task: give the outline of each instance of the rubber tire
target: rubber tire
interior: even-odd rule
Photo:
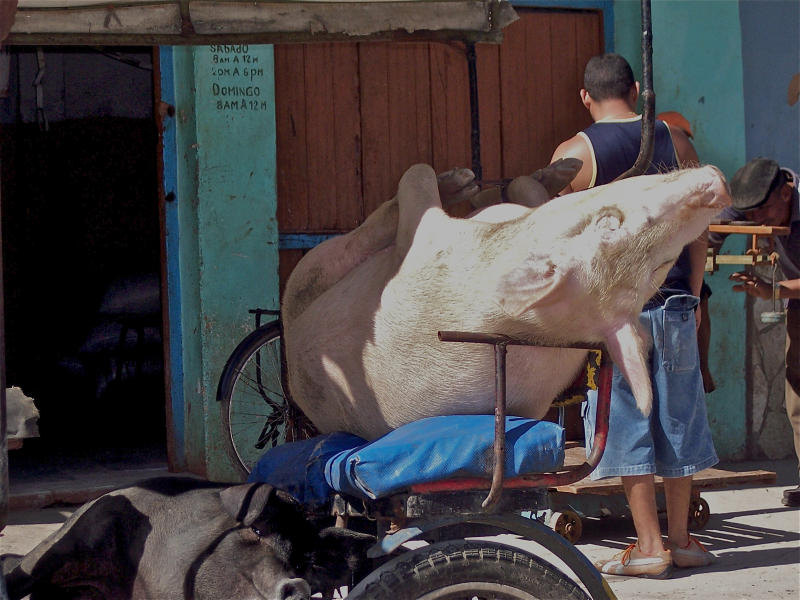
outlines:
[[[254,422],[249,431],[249,440],[243,439],[237,424],[233,422],[231,416],[238,407],[240,396],[233,397],[240,379],[240,375],[256,352],[266,345],[275,343],[276,339],[280,342],[281,330],[280,322],[274,321],[261,326],[252,332],[241,341],[230,355],[220,377],[217,390],[217,400],[220,404],[222,425],[225,433],[222,437],[225,443],[227,452],[239,469],[241,474],[246,477],[255,463],[252,447],[252,439],[257,437],[267,418],[274,412],[266,403],[257,404],[251,409],[260,414],[253,415]],[[276,394],[270,395],[274,401],[287,403],[288,393],[283,384],[282,374],[279,367],[277,374],[272,368],[267,372],[273,383],[273,388],[280,387]],[[273,441],[272,446],[285,442],[285,430]]]
[[[688,530],[700,530],[705,528],[709,521],[710,517],[710,508],[706,500],[699,496],[691,498],[690,502],[688,518]]]
[[[347,595],[347,600],[449,600],[479,598],[510,600],[587,600],[588,596],[580,587],[550,563],[521,549],[489,540],[449,540],[409,551],[386,562],[356,585]]]
[[[579,540],[582,534],[582,521],[580,516],[572,510],[565,510],[560,512],[553,512],[550,518],[549,524],[553,530],[566,540],[574,544]]]

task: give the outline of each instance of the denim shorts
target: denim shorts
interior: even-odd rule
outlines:
[[[652,333],[652,343],[649,356],[653,391],[653,407],[649,417],[645,417],[637,407],[630,386],[615,365],[613,372],[608,438],[602,459],[591,475],[592,479],[619,476],[654,474],[669,478],[688,476],[718,463],[707,418],[705,397],[700,370],[693,310],[700,300],[692,295],[676,295],[668,298],[663,305],[642,312],[639,319],[644,331]],[[594,418],[598,392],[590,391],[584,409],[584,420],[588,455],[594,435]]]

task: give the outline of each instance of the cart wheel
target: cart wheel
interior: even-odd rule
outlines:
[[[588,600],[586,593],[565,574],[548,562],[524,550],[491,541],[469,540],[462,539],[442,542],[418,548],[396,556],[371,573],[347,594],[348,600],[534,600],[538,598],[557,598],[561,600]]]
[[[703,529],[708,523],[710,516],[710,508],[706,500],[698,496],[692,498],[690,502],[688,518],[688,528],[691,530]]]
[[[571,543],[576,543],[582,534],[582,522],[580,516],[572,510],[565,510],[561,512],[553,512],[550,518],[549,524],[553,530]]]

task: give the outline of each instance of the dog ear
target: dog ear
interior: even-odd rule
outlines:
[[[226,512],[237,521],[248,527],[252,526],[255,521],[261,516],[275,492],[273,487],[264,483],[249,483],[225,488],[219,492],[221,503]]]

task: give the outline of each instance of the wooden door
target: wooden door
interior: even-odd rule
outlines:
[[[430,163],[437,172],[457,166],[471,166],[469,84],[465,45],[460,43],[399,43],[365,42],[275,46],[279,227],[282,234],[297,234],[311,245],[322,235],[341,233],[356,227],[376,206],[393,196],[400,176],[412,163]],[[592,122],[579,100],[583,69],[588,58],[603,51],[602,12],[543,9],[517,9],[520,19],[506,29],[502,45],[478,44],[477,53],[481,162],[485,180],[529,173],[547,164],[556,145]],[[302,247],[281,250],[281,279],[282,285],[304,251]]]

